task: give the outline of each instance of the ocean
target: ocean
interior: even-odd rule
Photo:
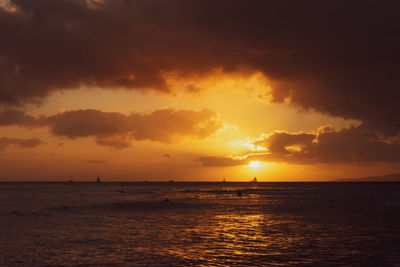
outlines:
[[[400,266],[400,183],[189,183],[86,183],[77,182],[73,183],[0,183],[0,266],[194,266]]]

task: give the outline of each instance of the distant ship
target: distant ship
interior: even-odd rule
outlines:
[[[224,177],[222,182],[225,183],[226,183],[226,181]]]
[[[250,182],[254,183],[257,183],[258,182],[256,177],[254,177],[254,179]]]
[[[67,180],[67,183],[73,183],[74,181],[72,178],[74,177],[72,176],[71,175],[69,180]]]
[[[98,175],[97,179],[97,183],[100,183],[100,177]]]

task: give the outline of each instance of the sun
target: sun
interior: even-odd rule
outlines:
[[[255,168],[260,167],[260,162],[258,161],[252,161],[249,163],[249,167]]]

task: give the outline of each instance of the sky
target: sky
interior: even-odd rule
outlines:
[[[398,104],[400,97],[400,21],[397,13],[399,1],[329,1],[309,0],[255,1],[118,0],[0,0],[0,181],[92,181],[98,176],[107,181],[248,181],[256,177],[260,181],[328,181],[333,179],[383,175],[400,172],[400,120]]]

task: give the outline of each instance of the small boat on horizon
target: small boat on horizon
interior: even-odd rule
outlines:
[[[254,177],[254,179],[250,182],[254,183],[257,183],[258,182],[256,177]]]
[[[98,175],[97,179],[97,183],[100,183],[100,177]]]

